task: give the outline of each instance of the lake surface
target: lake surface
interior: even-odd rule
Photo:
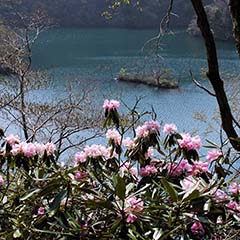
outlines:
[[[141,110],[149,110],[152,105],[158,115],[159,121],[176,123],[179,127],[180,131],[191,131],[197,128],[201,133],[207,126],[192,118],[194,112],[202,111],[208,116],[212,116],[214,109],[217,107],[215,99],[196,87],[191,81],[189,71],[191,69],[195,77],[200,80],[208,87],[208,82],[201,79],[201,69],[206,67],[205,52],[203,42],[199,39],[190,37],[183,30],[177,30],[174,35],[165,36],[162,43],[162,48],[160,52],[161,58],[157,58],[157,64],[149,55],[149,48],[142,49],[145,43],[157,34],[156,30],[109,29],[108,29],[53,29],[43,34],[35,46],[33,53],[33,64],[34,68],[47,70],[54,80],[54,84],[52,88],[46,91],[50,98],[63,92],[67,82],[76,80],[81,84],[75,87],[76,93],[80,92],[87,86],[96,89],[93,95],[93,102],[100,105],[105,98],[116,98],[121,99],[130,105],[133,105],[137,97],[143,97],[141,104]],[[139,84],[134,84],[119,82],[115,80],[121,68],[134,72],[156,70],[160,68],[170,68],[175,76],[180,82],[180,88],[175,90],[159,89]],[[225,72],[238,73],[240,62],[235,51],[233,43],[225,42],[218,42],[221,71]]]

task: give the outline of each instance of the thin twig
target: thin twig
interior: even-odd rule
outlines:
[[[198,87],[201,89],[202,89],[210,95],[214,97],[216,97],[216,95],[209,90],[197,81],[193,76],[193,74],[191,70],[189,70],[191,77],[192,80],[196,85]]]

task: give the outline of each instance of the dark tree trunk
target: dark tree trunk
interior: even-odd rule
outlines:
[[[203,5],[202,0],[191,0],[193,6],[197,16],[197,23],[203,37],[205,44],[207,55],[208,67],[208,71],[207,75],[215,92],[217,101],[219,106],[222,123],[222,126],[229,139],[229,140],[232,145],[236,150],[240,151],[240,145],[237,141],[233,140],[239,137],[238,136],[233,126],[233,119],[231,111],[226,95],[224,88],[224,85],[219,73],[219,68],[216,47],[213,35],[211,31],[207,16]],[[238,1],[240,0],[235,0]]]
[[[236,47],[237,50],[239,55],[240,55],[240,0],[229,0],[229,3],[231,15],[233,24],[233,28],[234,36]]]

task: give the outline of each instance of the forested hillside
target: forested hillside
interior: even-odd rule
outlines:
[[[132,4],[124,6],[113,12],[113,17],[109,20],[102,16],[103,11],[109,10],[109,5],[111,4],[111,0],[33,0],[21,0],[21,4],[17,8],[27,12],[39,7],[46,10],[49,16],[53,19],[55,24],[59,26],[70,27],[116,27],[139,28],[147,28],[158,27],[161,19],[164,15],[168,7],[169,1],[165,0],[140,0],[141,10]],[[205,0],[204,3],[206,7],[210,22],[212,23],[212,28],[216,36],[221,39],[227,39],[231,38],[231,22],[228,10],[228,0]],[[190,1],[183,0],[174,1],[173,12],[171,22],[172,26],[189,28],[189,32],[194,35],[198,35],[198,30],[195,24],[193,10]],[[4,4],[1,4],[0,9],[0,14],[5,13]],[[14,2],[14,4],[19,1],[7,0],[1,0],[2,3],[10,2]]]
[[[93,26],[107,26],[130,27],[134,27],[141,28],[158,26],[160,18],[165,14],[169,2],[165,0],[140,0],[142,11],[136,10],[135,6],[125,6],[115,13],[112,20],[106,20],[102,15],[103,12],[107,10],[111,1],[101,0],[26,0],[22,0],[21,8],[26,10],[38,7],[46,9],[50,16],[61,26],[82,26],[86,27]],[[179,0],[174,3],[174,12],[180,17],[173,17],[174,24],[178,26],[186,26],[191,20],[193,16],[193,13],[190,1],[183,0]],[[205,2],[206,4],[213,1],[209,0]],[[1,0],[2,2],[6,2],[5,0]]]

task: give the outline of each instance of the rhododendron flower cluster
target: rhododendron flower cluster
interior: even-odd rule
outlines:
[[[110,100],[106,99],[104,102],[103,106],[104,110],[117,110],[120,106],[120,102],[115,100]]]
[[[140,175],[143,177],[149,176],[154,174],[158,172],[158,171],[156,167],[151,165],[147,165],[147,166],[140,168]]]
[[[177,128],[175,124],[171,123],[172,124],[165,124],[163,128],[163,132],[166,136],[167,135],[171,133],[176,133],[177,132]]]
[[[183,174],[187,176],[191,174],[192,172],[193,166],[189,164],[187,160],[183,159],[178,163],[168,163],[167,165],[168,173],[173,176],[179,176]]]
[[[234,182],[232,182],[229,186],[228,190],[229,190],[230,193],[235,194],[240,194],[240,183]]]
[[[3,183],[5,183],[3,178],[0,174],[0,186],[3,185],[5,184]]]
[[[239,215],[240,217],[240,204],[235,201],[230,201],[230,202],[226,204],[226,208],[227,207],[229,212],[233,214]]]
[[[115,129],[109,129],[106,134],[106,138],[109,140],[113,140],[115,144],[120,145],[121,140],[121,136],[117,130]]]
[[[223,151],[214,149],[210,151],[209,151],[206,157],[207,161],[210,162],[216,159],[221,156],[222,156],[222,152]]]
[[[128,149],[130,149],[134,147],[134,140],[129,137],[125,138],[122,140],[123,147],[124,146]]]
[[[179,145],[181,148],[185,148],[189,151],[190,150],[195,150],[200,149],[202,145],[200,137],[198,135],[193,137],[190,134],[186,133],[182,133],[181,136],[183,138],[178,140]]]
[[[126,199],[125,203],[125,207],[124,210],[127,215],[127,220],[125,220],[129,223],[133,223],[137,218],[136,213],[139,213],[143,211],[144,202],[139,198],[133,197],[129,197],[131,198]]]
[[[154,148],[153,147],[149,147],[147,152],[145,153],[145,157],[146,159],[151,158],[154,154]]]
[[[87,174],[82,172],[83,171],[78,171],[80,170],[76,171],[74,176],[76,180],[80,180],[85,177],[87,176]]]
[[[226,200],[230,197],[226,194],[228,193],[226,193],[220,189],[218,189],[214,191],[215,201],[217,202],[221,202]]]
[[[193,164],[189,164],[187,160],[183,159],[178,163],[168,163],[167,166],[168,171],[170,175],[175,176],[185,175],[186,176],[192,175],[195,176],[199,174],[204,173],[208,171],[209,163],[207,162],[198,161],[194,161]]]
[[[45,208],[43,207],[39,207],[38,210],[38,215],[40,215],[40,216],[45,214]]]
[[[136,133],[137,137],[146,137],[150,134],[157,134],[159,132],[160,128],[160,124],[156,121],[152,121],[154,120],[150,121],[146,121],[143,126],[138,126],[136,129]]]
[[[99,157],[109,158],[110,156],[110,148],[106,148],[106,147],[102,145],[98,145],[94,144],[90,146],[88,144],[84,149],[84,150],[75,154],[75,159],[78,163],[82,163],[86,162],[88,157],[93,159]]]
[[[17,135],[10,134],[10,135],[4,138],[5,142],[9,144],[10,146],[14,146],[12,145],[16,144],[20,143],[20,137]]]
[[[195,175],[199,174],[200,173],[204,173],[208,171],[209,164],[208,162],[196,161],[195,161],[193,166],[192,167],[192,174]]]
[[[202,225],[199,221],[196,221],[196,223],[195,221],[191,227],[191,230],[194,235],[196,235],[203,236],[205,233],[205,231]]]
[[[138,173],[137,168],[131,165],[130,162],[125,162],[120,166],[119,170],[121,174],[122,173],[124,175],[126,174],[127,175],[129,174],[136,179],[137,177],[138,179]]]
[[[184,179],[180,181],[180,183],[182,187],[183,191],[187,192],[188,191],[193,188],[200,191],[204,191],[207,186],[207,184],[204,180],[200,179],[197,178],[192,176],[192,175],[185,177]]]
[[[26,157],[31,158],[29,157],[33,157],[37,155],[42,155],[45,153],[48,155],[46,156],[50,156],[54,154],[56,150],[56,146],[52,143],[48,142],[50,143],[45,144],[35,143],[19,142],[19,143],[12,144],[12,148],[11,151],[10,151],[13,156],[18,156],[16,155],[22,154]]]

